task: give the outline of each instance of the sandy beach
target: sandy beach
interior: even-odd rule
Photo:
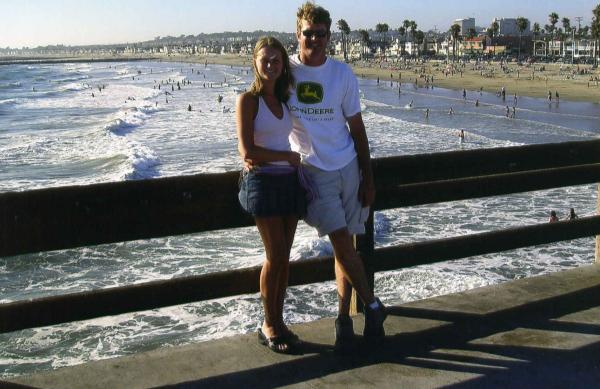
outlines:
[[[513,95],[540,98],[547,98],[549,91],[555,100],[557,91],[561,100],[600,103],[600,69],[592,69],[591,65],[551,64],[538,63],[519,65],[515,63],[503,64],[496,62],[476,64],[472,62],[462,65],[457,62],[447,64],[442,61],[412,62],[359,61],[351,64],[356,76],[388,82],[416,83],[420,86],[426,86],[428,78],[430,86],[459,90],[476,91],[480,90],[497,94],[504,86],[507,99]],[[181,56],[177,55],[151,57],[129,56],[84,58],[86,57],[65,58],[13,60],[9,63],[55,63],[62,62],[153,60],[175,62],[204,63],[237,66],[251,66],[251,55],[212,54],[208,55]],[[0,61],[5,64],[10,62]]]
[[[381,82],[417,82],[419,86],[425,86],[427,76],[434,81],[429,85],[458,90],[477,91],[481,90],[496,93],[504,87],[507,98],[513,95],[546,98],[550,90],[554,100],[557,91],[561,100],[594,102],[600,104],[600,72],[589,65],[545,64],[518,65],[514,62],[504,66],[504,70],[499,62],[477,66],[474,62],[461,66],[457,64],[451,67],[440,61],[429,61],[425,63],[360,62],[352,65],[355,74],[359,77],[374,79],[379,78]],[[237,66],[250,66],[251,56],[227,55],[210,55],[208,56],[170,57],[168,61],[175,61],[201,63],[214,63]],[[447,68],[449,72],[445,75]]]

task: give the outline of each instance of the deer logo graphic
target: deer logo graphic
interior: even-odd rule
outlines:
[[[302,82],[297,85],[296,90],[297,97],[300,102],[307,104],[313,104],[320,103],[323,98],[323,87],[319,84],[312,82]]]

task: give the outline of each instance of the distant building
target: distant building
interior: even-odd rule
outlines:
[[[471,29],[476,30],[475,22],[475,18],[465,18],[461,19],[458,19],[454,20],[453,25],[456,24],[460,26],[460,34],[464,36],[467,35],[468,31]]]
[[[498,33],[499,36],[518,36],[519,32],[517,26],[517,18],[495,18],[494,21],[498,23],[499,28]],[[530,23],[528,19],[527,26],[521,35],[528,36],[532,34],[530,27]]]
[[[489,37],[485,36],[479,36],[481,37],[467,38],[460,42],[459,49],[462,54],[483,54],[486,48],[490,43]]]

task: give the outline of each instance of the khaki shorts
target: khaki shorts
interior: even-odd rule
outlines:
[[[360,175],[356,158],[339,170],[325,171],[310,165],[304,165],[306,173],[317,190],[318,198],[314,199],[308,204],[305,222],[316,229],[320,237],[346,227],[351,234],[365,234],[365,224],[369,214],[369,207],[363,207],[358,198],[358,190],[360,182]]]

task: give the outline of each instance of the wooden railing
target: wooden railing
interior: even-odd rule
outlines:
[[[240,208],[237,201],[237,173],[222,173],[26,191],[0,194],[0,258],[22,254],[247,226],[254,222]],[[507,194],[600,182],[600,140],[450,152],[373,159],[377,193],[374,210]],[[242,269],[50,297],[0,304],[0,332],[6,332],[236,295],[258,292],[259,267]],[[533,225],[483,233],[374,249],[372,216],[365,237],[358,246],[372,280],[374,272],[437,262],[600,234],[600,215],[566,222]],[[333,257],[318,257],[291,263],[290,286],[334,280]]]

